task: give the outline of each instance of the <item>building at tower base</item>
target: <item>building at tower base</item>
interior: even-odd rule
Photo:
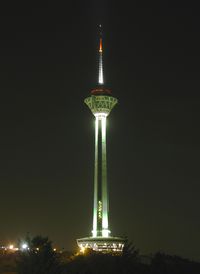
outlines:
[[[85,238],[77,239],[77,243],[81,252],[84,252],[85,249],[90,249],[97,252],[108,253],[121,253],[123,250],[125,239],[120,237],[89,237]]]

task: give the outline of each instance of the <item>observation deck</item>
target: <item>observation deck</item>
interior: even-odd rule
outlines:
[[[91,91],[91,96],[86,98],[84,101],[86,104],[90,109],[94,115],[96,115],[100,113],[104,114],[107,116],[108,116],[113,108],[117,103],[118,101],[116,98],[111,95],[111,91],[109,89],[101,88],[96,88]]]

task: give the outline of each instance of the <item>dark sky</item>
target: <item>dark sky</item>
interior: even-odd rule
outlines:
[[[191,1],[152,1],[119,1],[92,1],[66,1],[62,5],[55,1],[47,5],[23,5],[17,2],[16,6],[1,6],[0,13],[0,140],[0,187],[1,191],[0,206],[0,242],[8,243],[22,237],[27,233],[47,235],[58,245],[70,250],[76,247],[76,238],[88,236],[92,228],[93,162],[94,158],[94,118],[83,101],[95,85],[97,77],[97,25],[102,22],[104,30],[104,61],[106,82],[120,102],[109,116],[108,127],[108,172],[110,196],[110,227],[113,235],[126,235],[145,254],[161,250],[169,253],[200,260],[199,246],[200,240],[200,162],[199,158],[200,152],[200,79],[200,28],[199,7]]]

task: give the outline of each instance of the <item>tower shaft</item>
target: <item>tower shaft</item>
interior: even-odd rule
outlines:
[[[94,176],[94,196],[93,219],[93,232],[92,230],[93,237],[100,236],[107,237],[109,236],[108,211],[108,197],[107,174],[107,170],[106,147],[106,114],[95,114],[95,153]]]

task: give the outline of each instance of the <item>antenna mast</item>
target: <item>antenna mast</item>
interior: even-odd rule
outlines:
[[[99,25],[99,67],[98,82],[99,85],[103,85],[104,84],[103,69],[103,51],[102,36],[102,25]]]

